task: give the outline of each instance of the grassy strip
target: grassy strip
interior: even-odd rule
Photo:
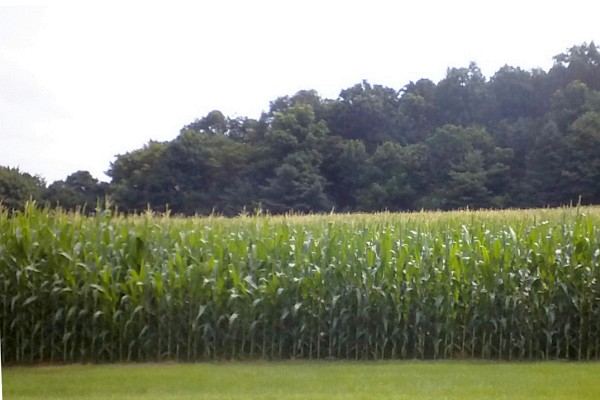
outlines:
[[[37,367],[13,367],[3,369],[4,393],[6,399],[207,399],[434,399],[580,399],[600,399],[600,363],[554,363],[416,362],[287,362],[176,364],[137,364],[92,366],[84,365]]]

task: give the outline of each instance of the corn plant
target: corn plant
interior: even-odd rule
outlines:
[[[517,211],[462,211],[441,213],[255,216],[183,218],[149,212],[134,216],[119,215],[99,207],[92,217],[29,205],[23,211],[11,213],[0,207],[0,328],[3,362],[93,362],[240,359],[436,359],[465,358],[515,360],[543,360],[548,359],[597,360],[600,352],[600,209],[591,207]]]

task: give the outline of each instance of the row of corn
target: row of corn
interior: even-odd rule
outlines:
[[[599,359],[600,353],[600,208],[570,208],[546,210],[431,213],[292,216],[242,216],[231,219],[212,217],[186,219],[148,213],[135,216],[120,216],[101,209],[92,217],[28,205],[22,213],[0,209],[0,331],[2,362],[106,362],[176,360],[192,361],[230,359],[437,359],[460,358],[516,360],[533,359]]]

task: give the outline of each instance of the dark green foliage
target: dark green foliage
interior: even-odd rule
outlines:
[[[434,101],[438,125],[442,125],[449,124],[465,126],[485,122],[486,108],[490,103],[488,99],[488,94],[485,78],[476,64],[472,62],[468,68],[449,68],[445,79],[439,82],[436,88],[435,103]]]
[[[52,205],[56,205],[69,210],[83,209],[87,212],[93,212],[98,204],[105,204],[105,200],[108,195],[109,185],[96,179],[87,171],[78,171],[66,177],[65,181],[55,181],[48,187],[44,194],[44,199]]]
[[[418,189],[414,188],[412,171],[417,171],[423,166],[413,164],[414,158],[410,155],[415,151],[414,147],[404,147],[394,142],[386,142],[377,148],[375,152],[368,160],[365,176],[367,184],[358,191],[359,200],[358,204],[360,210],[388,210],[392,211],[414,209]]]
[[[275,177],[269,180],[269,184],[264,190],[264,205],[267,210],[276,213],[283,213],[289,210],[306,213],[313,211],[320,212],[331,210],[332,205],[324,192],[325,179],[318,173],[319,160],[318,153],[310,152],[295,152],[284,159],[282,165],[276,168]]]
[[[565,185],[569,188],[571,193],[579,193],[583,198],[586,203],[600,203],[600,112],[590,111],[577,118],[570,127],[569,132],[565,139],[566,140],[568,156],[564,174],[567,181]]]
[[[525,181],[527,195],[537,199],[541,205],[548,206],[556,206],[564,202],[569,199],[561,198],[564,194],[565,190],[565,180],[569,173],[567,167],[562,160],[566,160],[565,151],[565,139],[560,133],[557,124],[553,121],[549,121],[535,138],[532,147],[527,156],[527,175]]]
[[[582,196],[584,204],[599,202],[600,154],[597,117],[600,107],[600,57],[596,46],[592,43],[575,46],[555,57],[555,64],[548,72],[504,65],[488,80],[474,62],[463,68],[449,68],[444,79],[437,83],[423,78],[398,90],[364,81],[342,91],[336,100],[323,99],[312,89],[276,99],[259,119],[230,118],[215,110],[185,126],[177,138],[167,143],[151,142],[143,148],[117,157],[110,169],[112,200],[123,211],[170,208],[173,212],[190,215],[216,213],[232,215],[261,207],[272,213],[282,213],[293,210],[301,212],[399,210],[474,208],[531,207],[574,203]],[[59,182],[50,187],[53,194],[58,186],[63,188],[60,202],[67,205],[89,201]]]
[[[574,81],[581,81],[593,90],[600,90],[600,53],[598,47],[592,42],[589,43],[571,47],[566,53],[560,54],[554,57],[555,63],[554,67],[550,72],[560,73],[564,79],[563,84]]]
[[[338,136],[329,137],[323,148],[323,161],[321,165],[322,174],[328,183],[326,189],[326,193],[334,202],[337,211],[347,211],[356,210],[358,205],[358,199],[360,190],[368,184],[366,181],[366,172],[368,168],[367,161],[369,156],[363,142],[359,140],[345,140]]]
[[[176,190],[169,175],[165,174],[164,163],[164,154],[169,144],[151,141],[143,148],[118,156],[108,172],[112,179],[111,185],[113,194],[113,198],[118,207],[125,210],[143,210],[149,207],[164,209],[170,202],[172,193]]]
[[[537,96],[540,96],[539,90],[536,86],[538,79],[535,78],[541,74],[539,71],[525,71],[519,68],[504,66],[493,76],[489,84],[489,92],[491,99],[494,115],[490,115],[491,118],[502,120],[503,119],[515,120],[519,118],[535,118],[543,115],[543,104]]]
[[[22,172],[17,168],[13,168],[0,166],[0,204],[12,210],[22,209],[27,201],[32,200],[41,200],[45,188],[45,184],[42,178]]]
[[[351,88],[342,90],[338,100],[331,105],[331,112],[328,119],[328,123],[331,134],[340,136],[346,139],[356,139],[362,141],[368,150],[372,151],[379,145],[387,141],[394,141],[399,140],[399,96],[396,90],[379,85],[372,85],[364,81]]]
[[[512,154],[510,150],[496,147],[492,137],[485,129],[477,127],[464,128],[453,125],[447,125],[437,129],[435,134],[426,142],[428,151],[430,195],[424,198],[424,206],[431,208],[452,209],[461,207],[480,208],[488,208],[494,206],[499,206],[497,196],[502,196],[503,192],[502,182],[507,180],[506,174],[508,170]]]
[[[431,81],[426,79],[422,79],[414,83],[408,84],[402,91],[399,101],[399,112],[401,137],[404,142],[411,144],[423,142],[435,128],[437,124],[437,118],[435,108],[436,85]]]

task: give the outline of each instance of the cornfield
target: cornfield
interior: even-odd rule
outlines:
[[[0,313],[2,362],[99,362],[171,360],[190,361],[232,359],[437,359],[464,358],[512,360],[572,359],[581,361],[600,358],[600,209],[584,207],[540,210],[394,214],[389,213],[338,215],[180,218],[150,213],[125,217],[100,208],[93,217],[28,205],[23,212],[10,213],[0,207]]]

